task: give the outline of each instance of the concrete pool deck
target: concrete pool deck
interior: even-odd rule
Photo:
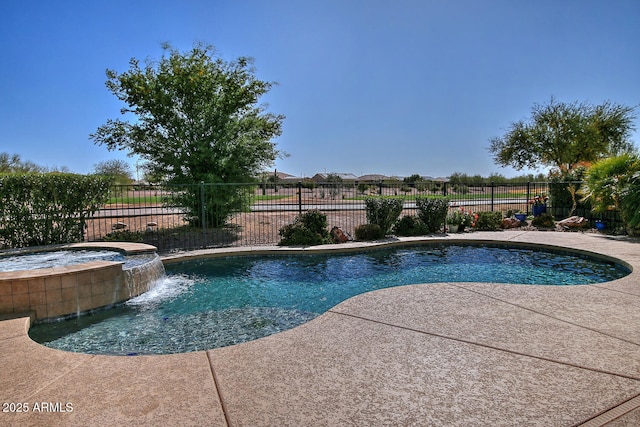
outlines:
[[[622,279],[602,284],[564,287],[475,283],[446,283],[389,288],[353,297],[308,323],[288,331],[243,344],[213,350],[165,356],[105,356],[69,353],[44,347],[28,339],[29,315],[0,321],[0,426],[96,425],[293,426],[345,425],[486,426],[631,426],[640,425],[640,240],[596,234],[521,231],[477,232],[438,238],[445,241],[478,240],[547,244],[613,256],[633,267],[635,271]]]

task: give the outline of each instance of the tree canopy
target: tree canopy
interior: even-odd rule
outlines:
[[[266,94],[274,84],[256,79],[252,58],[243,57],[227,62],[216,56],[213,47],[199,44],[183,54],[167,45],[163,46],[164,53],[159,61],[147,60],[143,67],[136,58],[130,59],[130,69],[122,74],[108,69],[106,87],[127,106],[120,111],[124,115],[133,116],[133,120],[110,119],[89,137],[97,144],[104,144],[110,149],[124,149],[145,159],[149,173],[164,177],[166,182],[175,184],[252,182],[257,174],[272,163],[280,154],[272,140],[281,134],[281,126],[284,116],[266,112],[267,105],[259,104],[260,97]],[[217,213],[216,223],[223,222],[232,210],[243,206],[243,198],[233,191],[223,191],[212,203],[208,210]]]
[[[530,119],[512,123],[503,137],[495,137],[490,140],[489,150],[493,154],[495,163],[504,166],[511,166],[518,170],[525,168],[553,167],[562,172],[570,171],[582,163],[590,163],[605,157],[633,151],[633,145],[629,139],[631,134],[635,129],[633,122],[635,108],[606,102],[600,105],[576,102],[569,104],[558,102],[553,98],[545,105],[534,104]]]
[[[102,161],[94,165],[93,173],[97,175],[102,175],[112,177],[114,183],[124,185],[129,184],[133,181],[131,168],[130,168],[129,164],[122,160],[115,159]]]
[[[47,169],[30,161],[23,161],[18,154],[14,154],[10,155],[9,153],[3,152],[0,155],[0,173],[22,173],[41,172],[45,172]]]

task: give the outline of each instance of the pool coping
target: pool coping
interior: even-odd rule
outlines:
[[[26,403],[32,407],[30,413],[0,413],[0,425],[89,425],[134,423],[138,425],[275,425],[397,424],[462,425],[630,425],[640,422],[640,244],[636,239],[587,233],[540,232],[517,230],[401,239],[375,243],[334,245],[301,249],[311,253],[359,250],[378,245],[395,245],[437,241],[545,245],[619,259],[633,269],[630,275],[608,283],[567,287],[521,286],[517,289],[500,284],[442,283],[435,286],[411,285],[377,291],[353,297],[306,324],[272,336],[231,347],[176,355],[123,357],[73,354],[47,348],[31,341],[27,334],[30,321],[29,313],[0,321],[0,362],[5,369],[0,377],[1,402]],[[164,256],[166,263],[199,257],[292,252],[290,248],[270,247],[216,249]],[[438,301],[433,307],[419,302]]]

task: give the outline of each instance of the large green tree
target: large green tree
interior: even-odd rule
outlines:
[[[600,105],[574,102],[570,104],[558,102],[553,98],[545,105],[534,104],[530,119],[512,123],[503,137],[495,137],[490,140],[490,150],[496,163],[502,166],[511,166],[519,170],[525,167],[535,169],[542,167],[552,167],[563,173],[570,171],[580,164],[593,162],[605,157],[632,151],[633,146],[629,139],[634,129],[634,108],[606,102]]]
[[[272,139],[280,135],[283,116],[266,112],[267,106],[258,102],[275,84],[256,79],[252,58],[243,57],[227,62],[217,56],[213,47],[197,44],[189,52],[180,52],[165,44],[160,61],[147,60],[143,67],[136,58],[131,59],[129,71],[122,73],[107,69],[107,87],[116,97],[127,105],[120,112],[133,120],[110,119],[89,137],[96,143],[105,145],[110,149],[124,149],[145,159],[151,174],[164,177],[167,183],[180,185],[201,183],[210,184],[252,182],[259,172],[272,164],[279,154]],[[215,225],[222,225],[233,212],[247,207],[247,197],[236,186],[217,187],[213,195],[206,198],[205,206],[209,220]],[[185,185],[183,202],[193,216],[201,216],[200,189]]]

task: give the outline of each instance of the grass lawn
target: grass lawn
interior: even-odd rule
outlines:
[[[279,200],[292,197],[296,195],[295,194],[291,194],[277,195],[273,194],[271,195],[256,195],[252,196],[252,202],[266,201]]]
[[[400,198],[407,200],[414,200],[418,197],[423,198],[433,198],[444,197],[440,194],[409,194],[407,195],[399,194],[397,195],[370,196],[364,195],[360,195],[353,197],[347,197],[342,200],[364,200],[369,197]],[[483,193],[451,194],[447,195],[452,201],[467,200],[489,199],[492,197],[490,191]],[[495,200],[517,198],[524,198],[527,196],[526,191],[516,191],[518,192],[502,193],[496,193],[492,196]]]

